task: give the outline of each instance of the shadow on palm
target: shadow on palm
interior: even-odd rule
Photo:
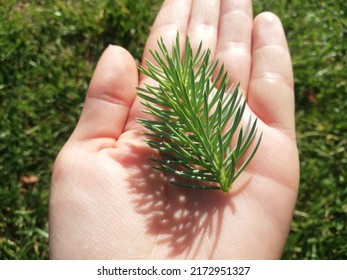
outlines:
[[[207,254],[208,258],[213,258],[220,234],[223,228],[223,217],[226,210],[234,214],[236,210],[232,200],[236,193],[224,193],[220,191],[210,190],[199,190],[183,188],[171,185],[168,178],[161,172],[153,169],[153,162],[148,159],[155,156],[155,151],[144,144],[133,140],[132,144],[127,144],[131,158],[122,162],[123,166],[128,170],[130,187],[129,191],[131,199],[134,205],[135,212],[145,217],[145,234],[157,237],[156,244],[157,246],[168,248],[168,257],[172,257],[184,256],[190,258],[196,257],[202,247],[201,245],[208,240],[209,244],[209,248]]]

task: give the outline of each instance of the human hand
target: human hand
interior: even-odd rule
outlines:
[[[297,194],[299,174],[298,154],[295,137],[293,80],[291,61],[284,33],[279,19],[271,13],[260,14],[253,20],[251,1],[167,0],[163,5],[154,24],[144,51],[144,58],[151,59],[148,49],[156,49],[156,41],[161,36],[169,46],[179,32],[182,44],[188,34],[193,48],[203,41],[204,48],[210,48],[212,56],[224,64],[235,83],[239,81],[248,104],[245,119],[250,114],[258,117],[258,131],[263,131],[263,139],[256,155],[235,183],[230,193],[186,189],[170,185],[162,173],[153,169],[149,158],[158,155],[143,142],[142,129],[135,119],[148,117],[140,111],[141,105],[136,95],[135,86],[153,82],[144,76],[138,77],[136,65],[130,54],[120,47],[112,46],[106,49],[98,64],[88,90],[83,111],[75,130],[57,158],[52,178],[50,205],[50,253],[52,258],[67,259],[163,259],[170,258],[205,259],[209,258],[226,259],[271,259],[280,257],[287,237]]]

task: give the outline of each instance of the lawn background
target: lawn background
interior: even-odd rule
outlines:
[[[47,1],[9,1],[0,2],[0,230],[0,259],[48,259],[48,232],[47,219],[50,175],[55,157],[69,136],[79,117],[88,83],[99,56],[108,44],[118,44],[128,49],[139,61],[147,34],[161,3],[159,0],[135,0]],[[300,190],[289,238],[282,259],[347,259],[347,57],[347,7],[344,0],[309,1],[293,0],[255,0],[254,5],[254,14],[267,10],[275,12],[282,19],[289,42],[293,60],[295,77],[297,135],[301,162],[301,173]]]

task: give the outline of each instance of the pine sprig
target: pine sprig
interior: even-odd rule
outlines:
[[[253,158],[260,144],[261,135],[258,139],[254,148],[239,167],[239,162],[244,156],[255,139],[257,128],[257,119],[253,120],[250,118],[245,128],[240,125],[245,111],[246,103],[239,91],[239,86],[228,88],[230,78],[222,65],[213,80],[212,76],[218,67],[218,62],[212,63],[210,59],[210,50],[203,51],[201,43],[194,56],[188,37],[186,41],[183,59],[181,57],[179,37],[178,35],[170,53],[161,38],[158,42],[159,51],[150,51],[158,66],[148,61],[146,63],[147,68],[140,67],[140,71],[157,82],[157,86],[146,85],[145,88],[138,88],[137,94],[142,98],[142,102],[146,107],[145,113],[155,116],[155,120],[143,119],[137,120],[150,132],[146,133],[149,146],[160,151],[161,159],[151,159],[160,165],[155,168],[164,172],[174,174],[187,180],[176,180],[171,182],[176,185],[191,188],[210,189],[219,189],[225,192],[229,191],[233,183]],[[235,146],[231,147],[231,141],[235,136],[237,140]]]

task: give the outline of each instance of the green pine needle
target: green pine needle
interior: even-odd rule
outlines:
[[[144,112],[155,116],[155,120],[140,119],[138,120],[149,132],[145,134],[150,138],[146,140],[150,147],[160,151],[161,159],[151,159],[160,165],[154,167],[166,173],[174,174],[183,179],[171,181],[174,185],[192,188],[209,189],[217,189],[227,192],[231,189],[232,184],[250,162],[257,150],[261,140],[260,135],[253,150],[239,167],[238,163],[245,154],[255,138],[257,130],[257,118],[253,121],[249,119],[247,126],[240,128],[242,119],[246,106],[246,102],[239,91],[239,84],[234,88],[228,88],[230,78],[222,65],[215,78],[211,78],[217,68],[218,62],[212,63],[210,59],[210,50],[203,51],[201,43],[194,56],[188,37],[187,37],[183,59],[180,53],[179,35],[170,54],[162,39],[158,41],[159,51],[150,51],[158,66],[156,66],[150,62],[146,62],[147,69],[140,67],[140,71],[157,82],[157,86],[146,85],[145,88],[138,88],[138,95],[143,99],[142,103],[148,108]],[[230,147],[231,139],[238,133],[235,147]]]

